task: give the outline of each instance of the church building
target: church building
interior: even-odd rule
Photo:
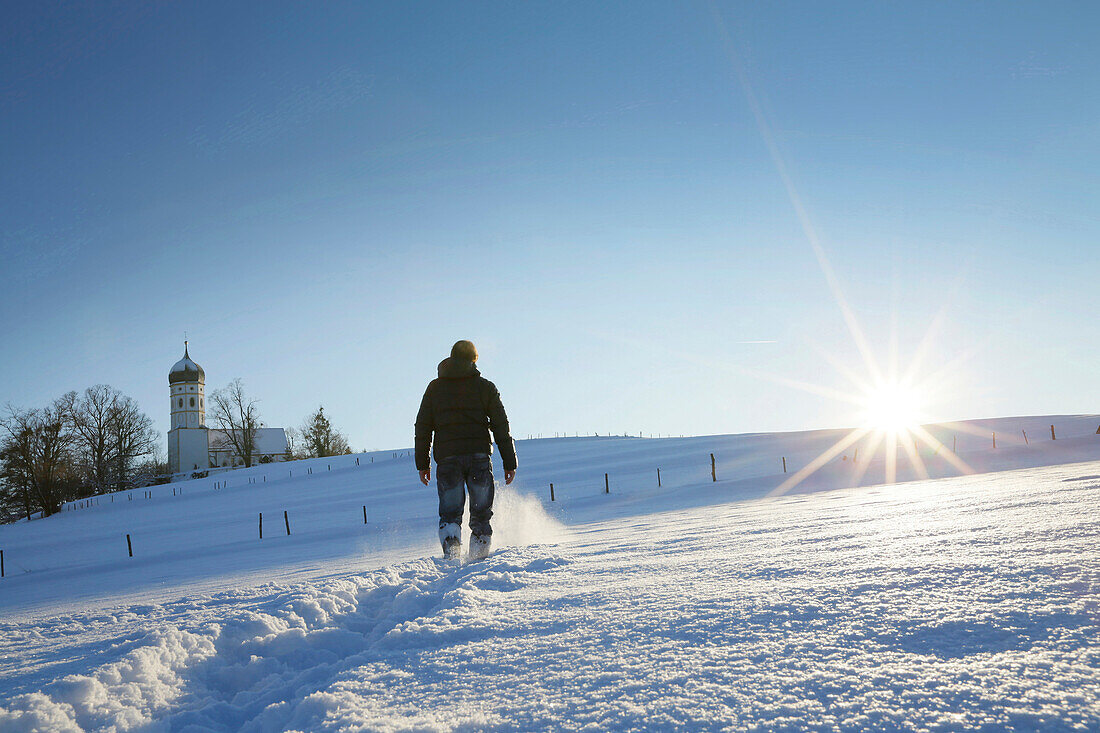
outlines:
[[[208,429],[205,420],[205,371],[189,357],[187,341],[185,343],[185,355],[172,368],[169,374],[171,420],[168,435],[168,454],[169,472],[173,474],[188,473],[216,468],[228,468],[243,466],[244,461],[236,452],[223,431]],[[288,448],[284,428],[261,428],[257,432],[253,464],[285,460]]]

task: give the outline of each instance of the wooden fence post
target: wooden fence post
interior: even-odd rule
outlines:
[[[133,558],[131,539],[130,534],[126,535],[128,549],[128,553],[129,557]]]
[[[658,466],[657,470],[657,474],[658,486],[660,489],[661,485],[661,480],[660,469]]]
[[[783,473],[787,474],[787,468],[786,461],[785,457],[782,457],[782,461]]]
[[[1050,427],[1052,440],[1056,440],[1055,428],[1053,424]]]
[[[555,497],[554,486],[552,482],[549,484],[550,488],[550,498],[553,503],[555,501]]]
[[[259,528],[259,539],[262,540],[263,534],[262,511],[259,514],[258,526]]]
[[[1023,436],[1025,441],[1025,445],[1029,446],[1029,442],[1027,437],[1026,430],[1022,430]]]
[[[953,435],[953,443],[952,452],[957,454],[957,435]]]
[[[992,438],[993,448],[995,451],[996,447],[996,433],[994,432],[992,434]]]
[[[366,508],[364,504],[362,508],[363,510],[363,520],[364,524],[367,524],[367,517]]]
[[[715,458],[713,453],[710,454],[711,463],[712,481],[716,482],[716,469]]]
[[[0,578],[4,578],[4,567],[3,550],[0,550]]]
[[[291,534],[289,524],[288,514],[286,510],[284,510],[284,520],[286,528],[286,532],[288,536]]]
[[[605,473],[605,493],[609,495],[609,480],[608,475],[609,474]]]

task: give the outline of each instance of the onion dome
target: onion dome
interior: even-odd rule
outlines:
[[[200,381],[204,382],[205,374],[203,368],[189,358],[187,347],[187,342],[185,342],[185,352],[184,357],[173,366],[169,374],[169,383],[174,384],[184,382],[193,382]]]

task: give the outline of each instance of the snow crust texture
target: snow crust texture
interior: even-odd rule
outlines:
[[[7,698],[0,709],[0,731],[91,730],[195,731],[736,730],[765,731],[1099,731],[1100,725],[1100,464],[1093,463],[666,510],[576,525],[562,535],[531,504],[525,534],[536,544],[514,541],[484,561],[466,564],[427,557],[365,572],[201,594],[172,601],[1,624]]]

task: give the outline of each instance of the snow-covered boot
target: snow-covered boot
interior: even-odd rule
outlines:
[[[461,554],[462,546],[460,538],[452,537],[447,537],[442,543],[444,558],[449,559],[453,559],[458,558]]]
[[[487,535],[473,535],[471,539],[468,557],[468,561],[474,561],[482,559],[488,556],[491,550],[491,536]]]
[[[454,523],[448,523],[440,526],[439,531],[439,537],[442,545],[444,557],[450,559],[459,557],[461,553],[461,529],[459,525]]]

